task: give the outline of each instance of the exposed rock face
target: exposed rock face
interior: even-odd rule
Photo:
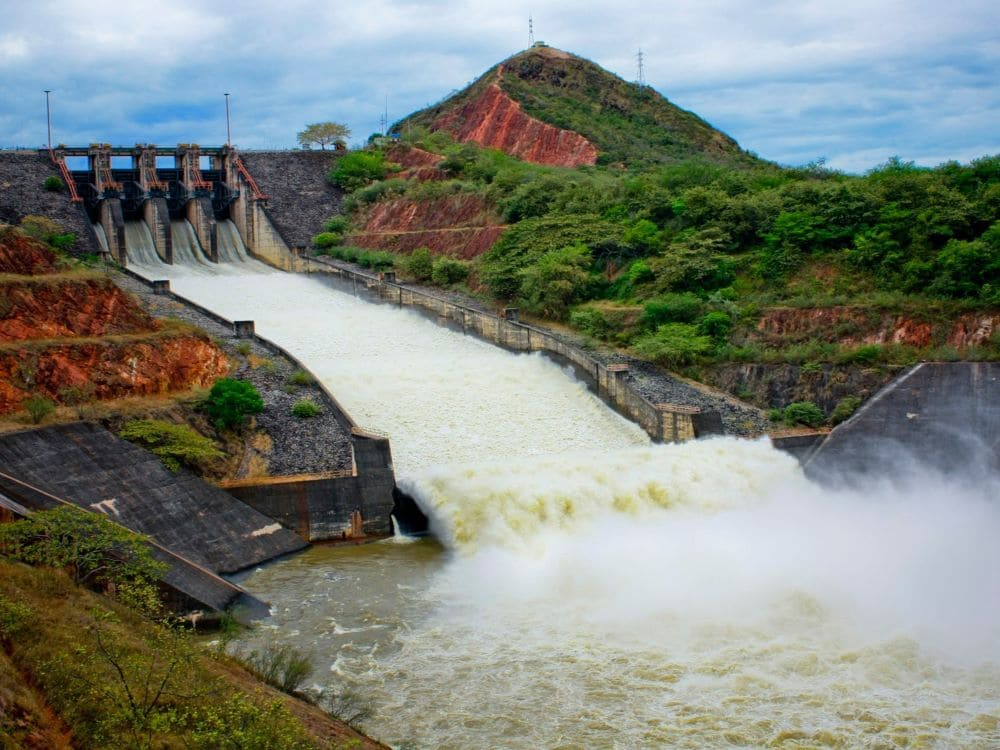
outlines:
[[[434,124],[433,129],[449,132],[459,141],[475,143],[483,147],[496,148],[526,161],[554,166],[573,167],[592,165],[597,162],[597,149],[585,138],[577,133],[546,124],[525,114],[518,103],[513,100],[497,84],[489,84],[481,94],[460,108],[444,113]]]
[[[384,249],[407,253],[419,247],[428,247],[437,253],[468,259],[484,253],[493,245],[505,228],[492,208],[479,196],[462,194],[421,201],[399,199],[381,202],[372,207],[365,218],[362,231],[348,236],[350,244],[362,247]]]
[[[99,278],[83,280],[72,277],[26,279],[0,285],[0,342],[71,337],[87,337],[155,331],[159,325],[138,307],[132,299],[108,279]]]
[[[229,361],[223,352],[204,335],[177,335],[152,337],[122,342],[103,341],[62,342],[39,349],[29,346],[7,346],[0,349],[0,413],[16,411],[31,394],[41,394],[58,403],[63,400],[67,389],[93,390],[93,396],[101,400],[132,396],[155,395],[209,384],[229,371]]]
[[[967,314],[960,317],[954,324],[949,334],[947,344],[958,349],[983,345],[1000,331],[1000,313],[987,314]]]
[[[399,145],[390,149],[386,154],[387,160],[392,163],[399,164],[404,170],[397,176],[406,179],[412,179],[420,181],[433,181],[447,179],[448,175],[437,166],[443,161],[443,156],[412,146]]]
[[[844,307],[799,309],[777,308],[766,310],[758,322],[757,329],[765,339],[779,339],[784,342],[815,339],[843,345],[880,344],[895,344],[924,347],[946,342],[957,349],[984,344],[1000,325],[1000,314],[964,315],[946,328],[913,317],[864,308]]]
[[[0,236],[0,274],[38,275],[53,272],[55,257],[53,251],[41,243],[29,239],[8,228]]]

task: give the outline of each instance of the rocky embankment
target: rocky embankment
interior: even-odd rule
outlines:
[[[153,317],[178,319],[206,331],[236,364],[230,376],[250,381],[261,394],[265,405],[264,411],[255,417],[256,433],[248,438],[244,457],[232,478],[239,479],[254,475],[281,476],[350,471],[352,467],[351,438],[327,407],[317,416],[305,419],[292,416],[292,404],[305,397],[322,406],[324,402],[322,392],[314,383],[304,382],[293,363],[252,340],[236,338],[232,329],[198,310],[167,297],[154,294],[148,285],[127,274],[115,273],[114,281],[136,297],[144,309]]]
[[[76,251],[99,252],[89,221],[84,211],[76,204],[72,204],[66,192],[48,192],[43,189],[43,184],[48,177],[61,175],[47,156],[34,151],[0,151],[0,222],[16,225],[27,215],[38,215],[48,217],[77,236]]]
[[[335,151],[240,152],[242,159],[262,191],[269,196],[267,203],[268,215],[290,248],[307,248],[311,246],[311,238],[322,230],[322,222],[339,212],[340,201],[343,193],[326,181],[326,174],[331,169]]]

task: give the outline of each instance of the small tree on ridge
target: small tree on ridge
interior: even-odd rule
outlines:
[[[324,122],[307,125],[305,129],[297,134],[297,140],[303,148],[310,148],[312,144],[318,144],[324,151],[327,144],[335,144],[346,145],[346,140],[350,135],[350,131],[345,124],[333,122]]]

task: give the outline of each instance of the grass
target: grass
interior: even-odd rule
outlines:
[[[8,623],[9,603],[18,603],[20,626],[16,633],[0,624],[0,705],[14,706],[14,711],[0,711],[0,747],[21,747],[26,729],[36,729],[45,740],[40,746],[58,748],[217,748],[221,747],[286,748],[373,747],[377,745],[313,708],[261,684],[229,657],[200,650],[187,633],[151,622],[118,603],[74,585],[63,572],[34,568],[0,558],[0,623]],[[163,693],[148,689],[164,685]]]

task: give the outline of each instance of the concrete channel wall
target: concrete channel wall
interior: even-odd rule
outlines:
[[[567,343],[547,332],[519,321],[515,310],[509,309],[500,314],[488,313],[461,305],[396,283],[394,274],[372,275],[346,268],[321,258],[302,258],[307,271],[322,273],[339,281],[344,290],[397,306],[414,308],[433,317],[437,323],[490,342],[512,351],[525,352],[542,352],[572,366],[578,375],[594,389],[600,397],[619,413],[640,425],[655,442],[677,442],[722,432],[721,420],[717,412],[703,412],[697,408],[671,404],[652,404],[627,383],[628,365],[603,364],[578,347]]]
[[[893,381],[864,404],[852,418],[835,428],[805,463],[806,473],[823,482],[850,483],[871,475],[904,479],[928,470],[972,482],[982,477],[1000,475],[1000,362],[920,363]]]
[[[349,474],[305,475],[220,482],[218,486],[253,508],[295,531],[307,542],[385,537],[393,533],[391,516],[395,502],[393,495],[395,484],[390,443],[387,436],[362,429],[323,384],[317,381],[327,409],[351,436],[352,450],[352,468]],[[152,287],[155,292],[192,308],[222,325],[232,328],[238,337],[250,339],[277,355],[285,358],[304,371],[308,371],[305,365],[287,350],[256,333],[253,321],[231,321],[206,308],[171,291],[167,280],[150,281],[125,269],[130,276]]]

